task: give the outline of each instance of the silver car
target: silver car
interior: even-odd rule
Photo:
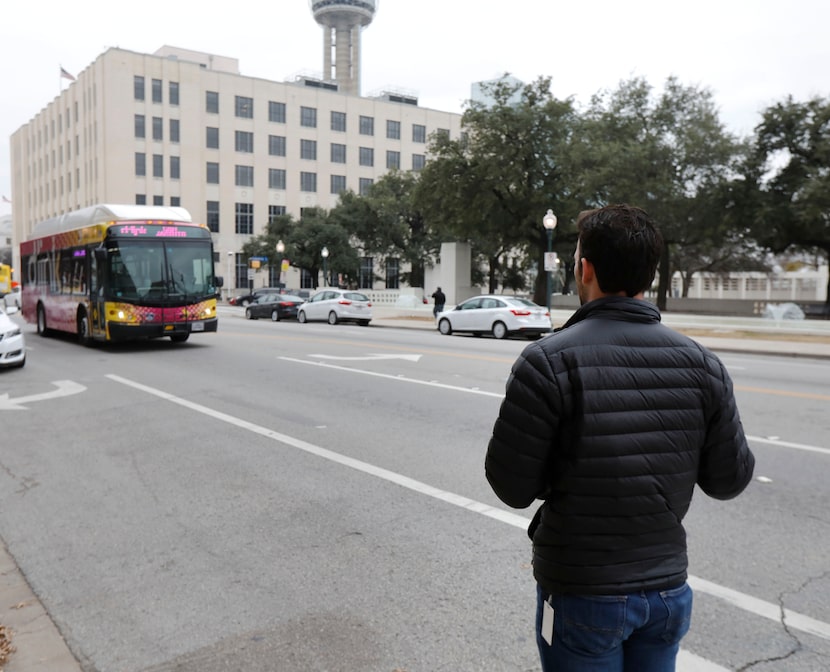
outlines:
[[[26,355],[25,339],[21,327],[9,317],[6,311],[10,314],[18,311],[16,307],[11,307],[5,310],[0,307],[0,368],[5,368],[22,367],[25,365]]]
[[[449,335],[455,332],[465,332],[480,335],[486,333],[491,334],[499,340],[513,334],[520,334],[530,338],[538,338],[542,335],[551,331],[550,313],[547,309],[523,298],[499,295],[483,295],[470,298],[460,303],[450,310],[443,311],[437,315],[437,327],[441,334]]]
[[[334,325],[340,322],[355,322],[363,326],[368,325],[372,319],[371,302],[366,295],[356,291],[336,288],[327,288],[317,292],[298,308],[297,320],[302,323],[315,320],[326,321],[330,324]]]

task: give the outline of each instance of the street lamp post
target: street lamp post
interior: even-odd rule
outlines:
[[[281,289],[285,288],[284,287],[283,273],[282,269],[283,261],[282,257],[285,250],[285,246],[281,238],[276,244],[277,260],[278,265],[279,263],[279,272],[278,279]]]
[[[329,255],[329,249],[325,246],[321,249],[321,254],[323,261],[323,272],[324,286],[328,286],[327,269],[327,259]]]
[[[231,295],[231,266],[232,258],[234,253],[230,250],[227,254],[227,266],[228,270],[227,275],[227,293],[226,300],[229,300]]]
[[[553,232],[557,225],[557,218],[550,208],[543,218],[543,225],[547,234],[547,253],[545,257],[546,285],[546,304],[549,313],[551,308],[551,271],[554,270],[555,264],[552,253]]]

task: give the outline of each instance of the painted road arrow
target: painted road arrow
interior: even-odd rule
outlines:
[[[409,361],[418,362],[422,355],[392,354],[372,354],[365,356],[357,356],[353,357],[345,356],[337,356],[321,354],[311,354],[310,357],[325,359],[344,361],[367,361],[400,359]]]
[[[76,394],[84,391],[88,388],[84,386],[69,380],[55,381],[51,383],[58,388],[53,391],[11,399],[8,393],[0,395],[0,411],[5,410],[28,410],[24,405],[29,403],[57,398]]]

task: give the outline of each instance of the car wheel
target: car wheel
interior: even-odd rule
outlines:
[[[338,317],[335,311],[331,311],[328,316],[328,323],[331,325],[336,325],[339,321]]]
[[[88,316],[85,309],[81,309],[78,314],[77,321],[77,331],[79,343],[85,346],[90,346],[93,342],[90,330],[90,325]]]
[[[506,326],[503,322],[496,322],[492,328],[492,332],[493,336],[497,339],[503,339],[507,336],[508,332]]]
[[[248,306],[249,302],[248,300],[242,300],[240,303],[241,306],[244,307]]]
[[[307,321],[306,315],[304,311],[299,311],[297,317],[299,323],[306,323]]]
[[[41,336],[47,336],[49,332],[46,322],[45,310],[42,304],[39,304],[37,308],[37,333]]]
[[[246,308],[245,315],[248,320],[254,319],[252,312],[250,308]]]
[[[438,328],[439,332],[444,335],[452,335],[452,329],[449,319],[444,318],[439,321]]]
[[[170,336],[171,341],[175,343],[182,343],[188,340],[189,336],[189,333],[184,333],[182,334],[174,334]]]
[[[280,318],[279,311],[275,309],[275,310],[272,311],[271,316],[272,321],[276,322],[280,321]]]

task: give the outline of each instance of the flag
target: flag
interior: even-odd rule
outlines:
[[[2,201],[5,203],[11,204],[13,202],[4,195],[2,197]]]
[[[76,78],[68,72],[61,66],[60,69],[60,77],[68,79],[74,82]]]

